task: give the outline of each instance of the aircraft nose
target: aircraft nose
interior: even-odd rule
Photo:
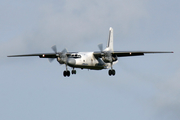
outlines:
[[[70,65],[75,65],[76,63],[75,59],[73,58],[69,58],[67,63]]]

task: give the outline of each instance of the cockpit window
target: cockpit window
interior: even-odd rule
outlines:
[[[71,56],[69,57],[76,58],[81,58],[81,55],[75,54],[71,54]]]

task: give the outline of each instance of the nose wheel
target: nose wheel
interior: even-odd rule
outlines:
[[[110,69],[108,73],[110,77],[112,74],[114,76],[116,72],[115,71],[114,69]]]
[[[76,70],[73,69],[71,72],[72,74],[76,74]]]

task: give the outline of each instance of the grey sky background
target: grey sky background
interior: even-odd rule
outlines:
[[[165,1],[149,0],[98,0],[85,1],[83,0],[64,1],[52,0],[33,0],[29,1],[17,0],[8,0],[4,1],[0,1],[0,97],[0,120],[18,120],[22,119],[31,120],[37,120],[41,119],[46,120],[52,119],[57,120],[61,119],[72,120],[78,120],[82,119],[89,120],[107,120],[111,119],[116,120],[135,120],[133,119],[142,120],[179,120],[180,116],[180,61],[179,53],[180,37],[180,1],[176,0],[163,0]],[[77,75],[73,75],[69,78],[64,78],[62,74],[66,66],[61,66],[55,61],[50,64],[47,59],[39,59],[38,57],[18,58],[7,58],[6,55],[51,52],[51,45],[57,45],[59,52],[65,48],[69,51],[98,51],[97,44],[103,43],[105,48],[108,38],[108,33],[109,27],[114,27],[114,50],[131,50],[160,51],[174,51],[174,54],[158,54],[146,55],[142,57],[137,57],[119,58],[119,62],[114,67],[117,73],[115,77],[109,77],[106,70],[99,71],[83,70],[77,69]]]

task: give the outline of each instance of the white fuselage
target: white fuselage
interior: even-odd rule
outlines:
[[[102,62],[104,61],[100,58],[95,58],[93,54],[93,52],[80,52],[76,53],[72,53],[71,56],[68,57],[73,59],[74,57],[75,63],[73,64],[68,64],[68,66],[75,68],[88,69],[97,70],[106,69],[110,67],[112,65],[109,63]],[[113,63],[113,64],[117,63],[117,61]]]

